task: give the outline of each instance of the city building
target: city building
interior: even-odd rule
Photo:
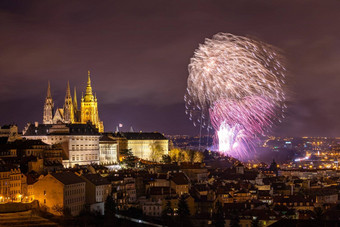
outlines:
[[[63,164],[65,168],[72,167],[75,165],[80,165],[99,164],[99,141],[100,135],[95,127],[89,122],[86,124],[40,124],[36,123],[34,124],[30,124],[24,129],[23,133],[23,137],[27,139],[39,139],[48,144],[61,144],[63,151]]]
[[[162,214],[162,204],[161,200],[157,200],[159,201],[147,201],[142,204],[142,210],[144,215],[156,217],[160,217]]]
[[[4,125],[0,127],[0,138],[7,138],[7,142],[11,142],[21,138],[18,132],[18,127],[15,125]]]
[[[99,160],[100,164],[106,165],[111,164],[115,164],[119,162],[119,158],[118,145],[117,141],[107,133],[105,133],[100,137],[99,144]]]
[[[117,132],[112,134],[113,138],[117,139],[120,154],[124,150],[131,149],[133,155],[137,157],[145,160],[156,161],[160,161],[163,155],[168,154],[169,150],[169,140],[165,136],[160,133],[156,132]]]
[[[104,215],[104,204],[107,197],[111,192],[111,184],[107,179],[102,177],[98,174],[88,174],[80,176],[86,181],[86,204],[90,207],[90,211],[94,211],[98,212],[103,215]]]
[[[82,178],[71,172],[62,172],[58,173],[50,173],[45,176],[42,175],[37,182],[34,183],[33,188],[33,192],[35,199],[39,201],[39,205],[42,207],[46,207],[47,211],[52,213],[56,215],[62,215],[68,213],[73,216],[79,215],[79,214],[85,207],[85,189],[86,182]]]
[[[9,164],[4,163],[1,159],[0,162],[0,203],[15,202],[21,202],[22,194],[22,174],[19,168],[16,167]]]
[[[67,83],[67,87],[64,105],[63,108],[58,108],[54,111],[54,104],[51,93],[50,83],[48,82],[47,96],[46,96],[45,100],[43,116],[43,124],[55,124],[59,123],[72,124],[86,124],[89,120],[97,128],[99,132],[104,132],[104,126],[102,122],[99,117],[97,97],[93,93],[91,85],[90,72],[88,70],[88,78],[86,90],[85,95],[81,97],[80,109],[78,109],[78,105],[76,93],[76,89],[74,89],[74,96],[72,101],[72,98],[69,83]]]
[[[188,177],[182,172],[178,172],[180,173],[172,173],[170,179],[170,184],[171,188],[175,190],[178,195],[189,194],[190,185],[189,182],[190,184]]]

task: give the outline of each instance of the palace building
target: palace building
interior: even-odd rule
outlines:
[[[60,123],[69,124],[86,124],[89,120],[97,128],[99,132],[104,132],[103,122],[99,119],[97,97],[93,93],[91,85],[90,72],[88,70],[88,78],[85,96],[82,95],[81,100],[80,109],[78,109],[77,98],[76,93],[76,89],[74,89],[74,96],[72,100],[72,98],[69,83],[67,85],[67,89],[63,108],[58,108],[54,111],[54,103],[52,98],[51,93],[50,83],[48,83],[47,95],[45,100],[43,116],[43,124],[56,124]]]

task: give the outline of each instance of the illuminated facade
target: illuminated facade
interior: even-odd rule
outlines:
[[[155,161],[159,162],[161,160],[162,156],[168,154],[169,150],[169,140],[160,133],[156,132],[147,133],[141,132],[117,132],[111,136],[116,140],[118,144],[118,148],[120,153],[124,150],[131,149],[133,155],[144,160]]]
[[[85,96],[82,96],[81,100],[80,109],[78,109],[78,106],[76,93],[76,89],[74,89],[74,96],[72,101],[72,99],[69,82],[67,85],[65,100],[63,108],[57,108],[54,113],[54,103],[52,98],[51,93],[50,83],[48,83],[47,95],[45,99],[44,109],[43,116],[43,124],[71,123],[72,124],[85,124],[90,120],[94,126],[95,125],[99,132],[104,132],[103,122],[100,120],[98,112],[98,104],[96,95],[93,95],[90,76],[90,71],[88,71],[88,78]]]
[[[21,202],[22,194],[21,181],[22,175],[20,169],[15,167],[10,166],[3,163],[0,163],[0,203],[13,202]]]
[[[95,127],[90,123],[84,124],[61,124],[63,123],[55,124],[29,124],[23,131],[23,138],[29,139],[42,140],[44,143],[52,145],[53,144],[61,144],[63,152],[63,159],[62,164],[67,168],[72,167],[75,165],[80,165],[99,164],[99,143],[100,135]]]
[[[105,164],[103,165],[110,164],[114,164],[119,162],[119,158],[118,145],[117,141],[115,140],[107,134],[105,132],[101,137],[99,141],[99,158],[100,164]]]
[[[79,215],[79,214],[85,207],[85,188],[86,182],[82,178],[71,172],[63,172],[61,173],[50,173],[45,176],[42,175],[39,179],[33,186],[33,194],[35,195],[35,199],[39,201],[40,206],[45,206],[48,211],[56,215],[63,215],[63,211],[67,211],[73,216]]]

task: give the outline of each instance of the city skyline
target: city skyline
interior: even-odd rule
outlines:
[[[168,134],[186,134],[195,135],[199,132],[185,116],[183,98],[188,74],[187,67],[195,49],[207,38],[218,32],[230,32],[240,35],[259,38],[282,49],[288,61],[291,91],[287,119],[276,128],[273,134],[285,136],[340,136],[338,87],[340,67],[337,63],[340,53],[337,26],[340,20],[339,4],[335,2],[319,3],[315,1],[307,2],[279,1],[272,3],[263,1],[230,3],[225,1],[219,1],[214,4],[202,1],[199,5],[192,2],[167,2],[163,4],[154,1],[144,4],[134,2],[107,5],[99,2],[94,8],[90,2],[68,4],[67,8],[61,3],[32,1],[21,4],[10,2],[0,2],[0,30],[3,35],[0,39],[2,52],[0,56],[0,82],[3,88],[0,92],[1,124],[17,123],[22,130],[27,122],[42,121],[42,113],[48,80],[51,82],[51,90],[56,106],[62,106],[68,79],[72,88],[76,84],[78,92],[84,90],[86,86],[87,70],[91,70],[91,79],[99,101],[98,106],[106,131],[112,131],[121,122],[124,126],[123,130],[128,131],[131,126],[138,131],[159,131]]]

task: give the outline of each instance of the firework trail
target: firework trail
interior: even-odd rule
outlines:
[[[204,44],[200,44],[189,64],[189,76],[187,82],[187,90],[184,98],[186,105],[186,113],[194,124],[209,129],[214,128],[218,144],[219,151],[240,159],[248,159],[258,136],[263,135],[275,124],[281,121],[284,116],[285,108],[285,69],[282,63],[283,59],[276,48],[263,42],[226,33],[218,33],[211,39],[206,39]]]

